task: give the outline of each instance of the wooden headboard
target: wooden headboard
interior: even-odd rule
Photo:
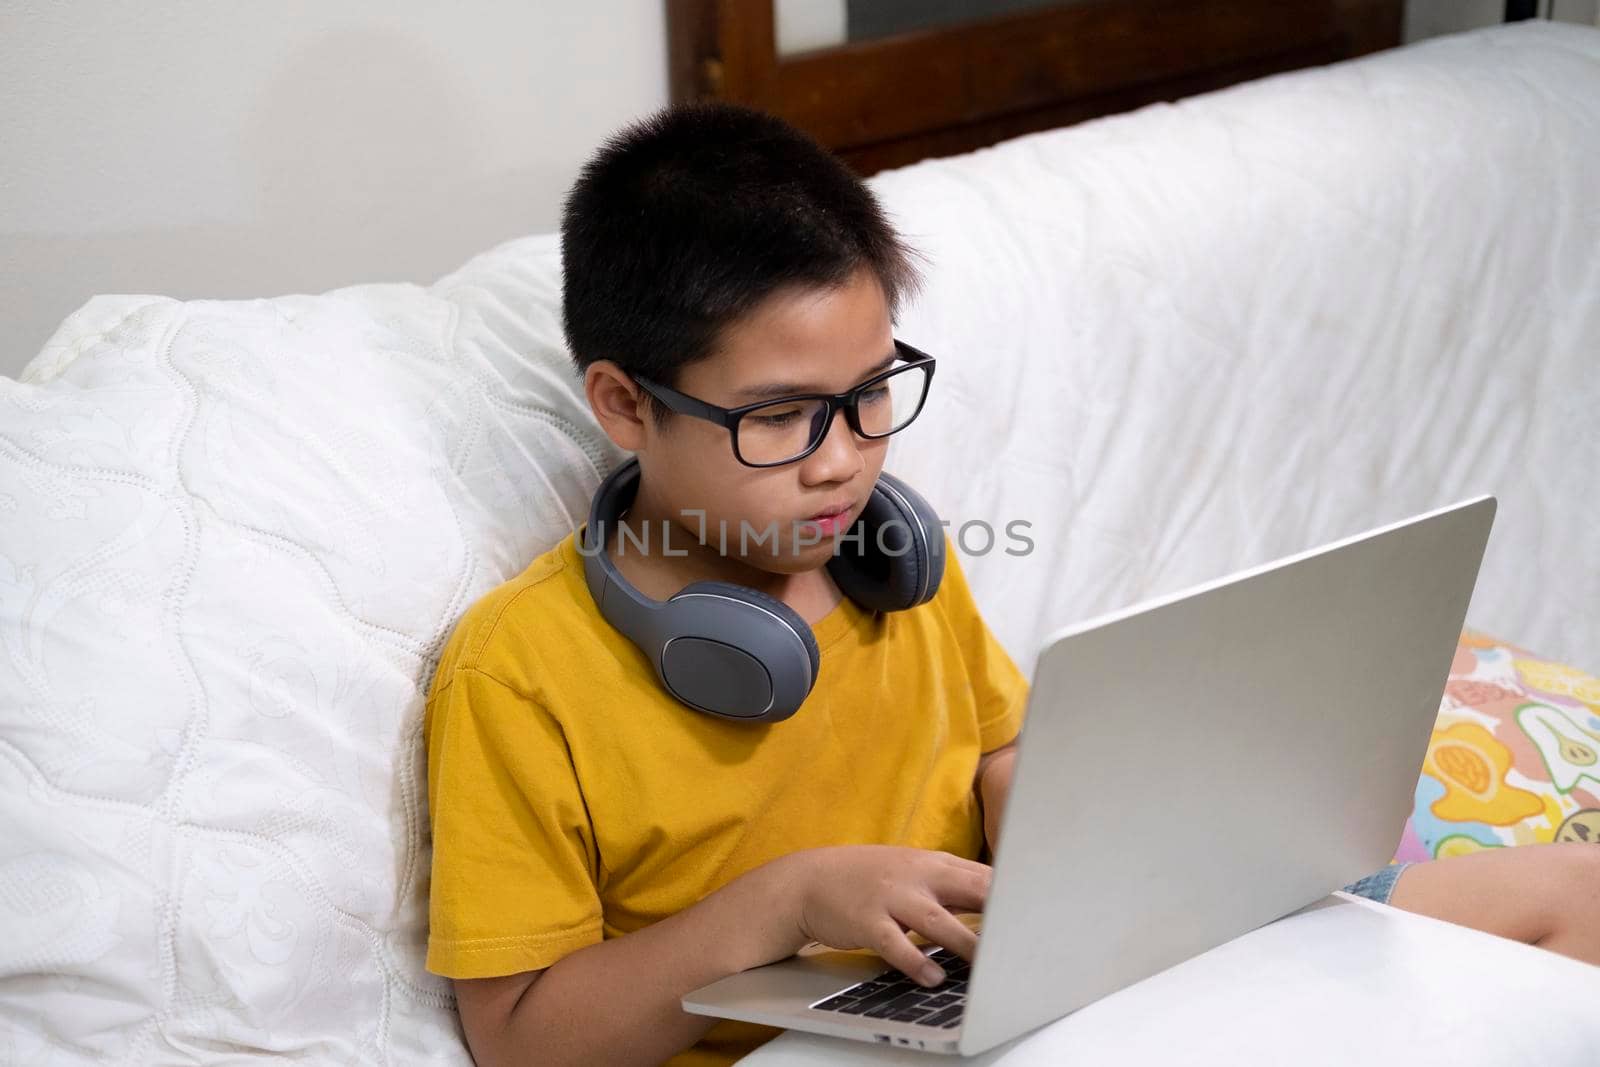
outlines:
[[[864,174],[934,156],[959,153],[1026,133],[1177,98],[1277,72],[1331,62],[1395,46],[1400,40],[1404,0],[1086,0],[780,56],[776,42],[773,0],[667,0],[672,99],[725,99],[764,108],[809,132]]]

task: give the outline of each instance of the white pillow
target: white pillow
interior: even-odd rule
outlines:
[[[254,1051],[306,1056],[318,1062],[468,1062],[446,981],[423,971],[429,863],[421,708],[439,648],[462,609],[574,528],[599,477],[621,458],[591,420],[559,332],[559,243],[542,235],[494,248],[430,288],[388,283],[265,300],[187,302],[136,296],[96,297],[66,321],[18,382],[0,378],[0,984],[0,1062],[62,1063],[216,1058]]]

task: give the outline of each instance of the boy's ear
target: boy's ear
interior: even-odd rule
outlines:
[[[585,373],[585,393],[590,407],[607,436],[622,449],[632,452],[640,451],[646,440],[646,421],[649,417],[644,393],[620,366],[610,360],[598,360],[587,367]]]

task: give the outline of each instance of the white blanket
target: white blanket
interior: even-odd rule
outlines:
[[[1477,494],[1494,493],[1500,504],[1468,623],[1590,670],[1600,669],[1600,77],[1600,30],[1532,22],[1420,44],[1353,63],[1288,75],[886,174],[874,183],[936,268],[902,335],[941,359],[923,418],[896,443],[892,464],[950,517],[1034,521],[1035,555],[970,558],[969,569],[1004,643],[1026,663],[1050,629]]]
[[[146,1063],[267,1052],[324,1061],[467,1063],[445,982],[423,972],[428,859],[420,709],[433,658],[462,608],[571,530],[600,476],[621,458],[589,420],[560,342],[557,244],[539,235],[493,249],[433,286],[377,285],[251,302],[98,296],[65,322],[19,383],[0,378],[0,983],[0,1061]],[[941,359],[927,413],[893,448],[892,463],[956,522],[1030,520],[1036,552],[965,557],[991,623],[1025,667],[1048,627],[1485,489],[1502,504],[1471,621],[1521,642],[1596,666],[1600,557],[1587,508],[1595,499],[1600,209],[1600,32],[1532,25],[1436,42],[1326,70],[1306,72],[880,176],[873,183],[934,267],[900,332]]]

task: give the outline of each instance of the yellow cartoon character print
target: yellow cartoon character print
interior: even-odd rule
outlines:
[[[1544,811],[1544,806],[1537,794],[1506,784],[1506,773],[1512,763],[1512,753],[1484,727],[1474,722],[1458,722],[1434,732],[1424,764],[1424,770],[1443,784],[1447,792],[1432,805],[1433,814],[1441,819],[1457,822],[1480,822],[1491,825],[1507,826]]]

